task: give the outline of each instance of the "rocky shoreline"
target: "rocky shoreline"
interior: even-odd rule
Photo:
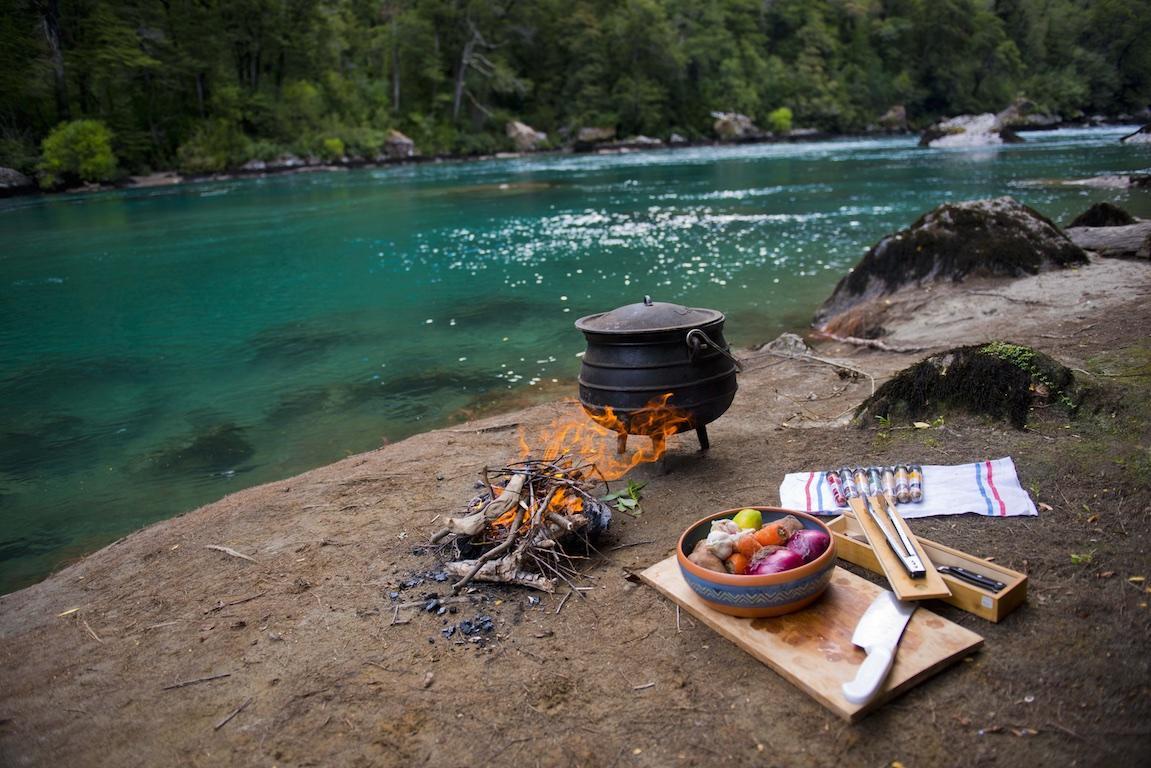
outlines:
[[[92,183],[51,191],[41,190],[32,178],[12,169],[0,168],[0,197],[83,193],[139,189],[293,174],[384,168],[416,164],[454,162],[477,162],[525,157],[580,154],[621,154],[635,152],[771,143],[798,143],[920,135],[920,146],[935,148],[980,146],[1024,141],[1019,132],[1132,124],[1132,119],[1125,115],[1113,120],[1100,116],[1067,121],[1057,116],[1034,115],[1018,102],[997,115],[961,116],[941,121],[918,133],[908,126],[906,115],[895,108],[879,119],[871,131],[857,134],[839,134],[803,128],[774,132],[761,129],[745,116],[735,113],[715,113],[715,139],[691,140],[673,133],[666,141],[648,136],[617,137],[613,128],[583,128],[558,149],[546,145],[547,135],[519,122],[509,122],[506,133],[516,146],[516,151],[477,155],[421,155],[410,138],[394,130],[384,151],[376,158],[346,157],[337,162],[287,155],[270,161],[252,160],[237,168],[215,173],[183,173],[172,169],[106,183]],[[1121,138],[1125,142],[1147,141],[1149,125]],[[1150,177],[1141,174],[1128,182],[1132,186],[1145,185]]]
[[[620,515],[583,571],[589,588],[536,598],[512,587],[483,587],[451,604],[426,541],[471,498],[478,471],[518,456],[520,433],[529,442],[574,406],[557,402],[427,433],[285,480],[250,489],[132,534],[31,587],[0,598],[0,763],[18,765],[416,764],[605,764],[613,755],[635,766],[759,761],[768,749],[779,764],[949,764],[957,753],[981,763],[1137,764],[1146,760],[1151,664],[1133,641],[1151,632],[1146,583],[1151,507],[1147,504],[1151,314],[1151,261],[1088,256],[1076,266],[1011,277],[989,274],[903,285],[886,294],[885,334],[869,345],[850,338],[739,351],[745,368],[732,410],[710,426],[713,448],[701,455],[688,437],[675,440],[660,472],[640,467],[634,477],[646,482],[640,515]],[[682,528],[711,511],[752,503],[772,504],[784,473],[839,463],[906,460],[951,464],[1011,454],[1041,511],[1040,518],[972,519],[968,516],[915,521],[914,532],[1030,574],[1029,602],[998,625],[945,606],[930,609],[985,636],[985,649],[853,726],[844,726],[808,697],[632,579],[631,574],[667,556]],[[1034,346],[1069,366],[1102,394],[1076,413],[1035,406],[1022,430],[983,416],[948,413],[927,427],[901,423],[848,425],[852,412],[878,385],[932,352],[996,338]],[[466,621],[473,634],[445,633]]]

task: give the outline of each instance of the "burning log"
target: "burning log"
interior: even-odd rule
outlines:
[[[449,519],[445,527],[432,536],[431,543],[438,543],[451,533],[460,536],[475,536],[481,533],[490,521],[501,517],[519,503],[522,489],[527,476],[518,473],[513,475],[497,497],[489,499],[478,512],[464,517]]]
[[[586,550],[611,521],[611,509],[592,492],[600,485],[606,483],[593,464],[565,455],[549,460],[530,459],[507,466],[488,476],[484,491],[469,503],[467,514],[450,520],[431,539],[456,556],[443,567],[447,573],[458,578],[452,589],[457,594],[473,580],[515,584],[553,593],[559,580],[569,583],[579,575],[575,565],[576,556],[566,550],[580,545]],[[460,553],[481,550],[477,557],[462,559]]]
[[[574,561],[581,556],[568,553],[580,547],[585,553],[611,520],[611,507],[595,493],[606,494],[608,482],[620,479],[639,464],[658,461],[667,449],[667,438],[692,424],[691,414],[668,404],[673,394],[665,393],[622,419],[610,407],[592,412],[582,408],[571,418],[558,417],[536,440],[541,447],[533,451],[524,432],[520,432],[521,456],[543,456],[525,459],[492,472],[485,470],[484,491],[470,501],[464,514],[451,519],[430,538],[437,546],[446,573],[459,578],[452,587],[457,594],[473,580],[517,584],[552,593],[561,580],[574,587],[571,580],[580,577]],[[625,455],[628,433],[649,436],[652,445]]]

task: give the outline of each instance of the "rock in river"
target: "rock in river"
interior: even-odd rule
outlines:
[[[1151,123],[1144,126],[1139,130],[1122,138],[1120,142],[1127,144],[1136,144],[1140,143],[1144,144],[1151,143]]]
[[[1044,216],[1009,197],[942,205],[926,214],[908,228],[880,240],[840,282],[815,315],[815,325],[832,334],[875,337],[879,333],[873,318],[868,319],[867,305],[906,286],[922,286],[935,281],[959,281],[967,277],[1015,277],[1087,262],[1087,255]]]
[[[1023,141],[993,113],[986,113],[979,115],[963,115],[938,122],[924,131],[919,143],[920,147],[940,148],[985,146],[998,145],[1006,143],[1018,143]]]

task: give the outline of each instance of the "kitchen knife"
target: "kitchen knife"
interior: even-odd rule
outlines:
[[[916,603],[899,600],[894,593],[884,590],[869,606],[853,633],[852,643],[865,649],[868,655],[858,670],[854,679],[842,685],[842,691],[845,699],[852,704],[862,705],[870,701],[881,687],[893,663],[895,651],[905,627],[916,607]]]
[[[996,593],[1006,588],[1005,583],[957,566],[948,566],[944,565],[937,568],[940,573],[945,573],[992,592]]]

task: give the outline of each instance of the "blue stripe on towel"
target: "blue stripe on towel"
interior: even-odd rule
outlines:
[[[822,499],[822,491],[826,475],[824,472],[820,472],[816,481],[817,487],[817,500],[816,509],[820,511],[824,510]]]
[[[987,506],[987,516],[995,516],[993,504],[991,499],[988,494],[983,481],[982,472],[982,465],[979,461],[974,464],[977,483],[980,493],[984,500]]]

